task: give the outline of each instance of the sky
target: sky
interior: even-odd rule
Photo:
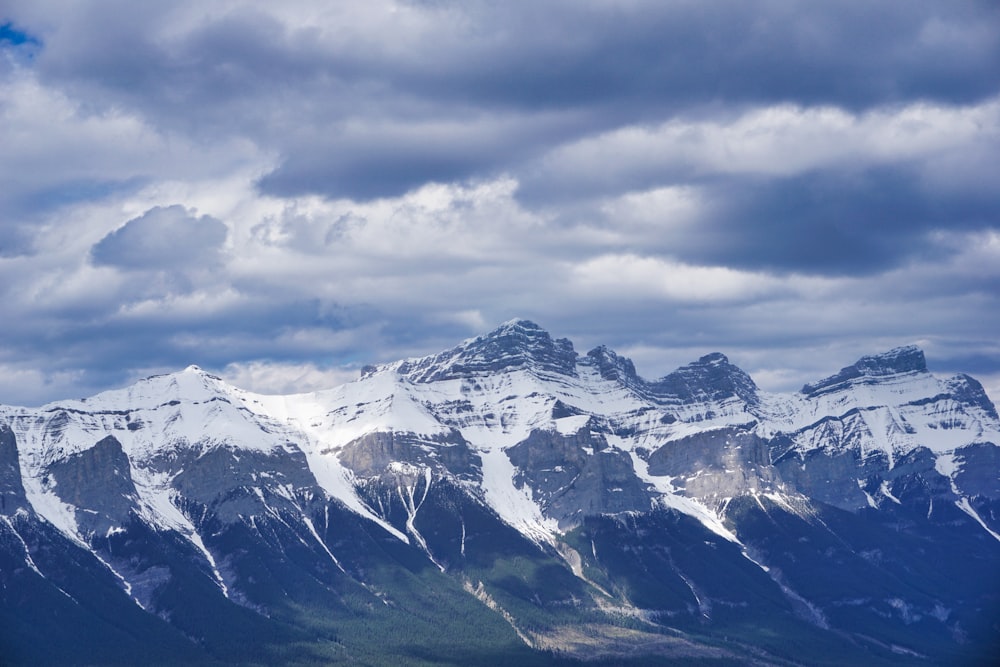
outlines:
[[[652,380],[711,351],[722,351],[768,391],[793,391],[867,355],[910,343],[921,346],[935,375],[969,372],[1000,400],[1000,5],[993,0],[716,0],[564,0],[496,3],[473,0],[256,1],[2,0],[0,18],[0,404],[30,405],[82,396],[195,363],[246,389],[268,393],[317,390],[354,379],[362,365],[434,353],[516,317],[529,318],[582,353],[602,343],[633,359],[640,374]]]

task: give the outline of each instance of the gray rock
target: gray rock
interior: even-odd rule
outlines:
[[[683,489],[686,495],[702,500],[711,506],[722,500],[750,492],[775,491],[780,485],[780,479],[771,465],[768,442],[753,433],[752,424],[745,427],[733,427],[699,433],[667,443],[649,454],[647,460],[649,474],[656,476],[672,476],[674,487]]]
[[[428,467],[439,472],[446,472],[460,479],[471,481],[482,481],[481,460],[458,431],[453,430],[446,435],[435,437],[417,435],[412,433],[376,432],[367,434],[345,445],[339,452],[340,462],[360,477],[368,478],[382,475],[393,461]]]
[[[862,456],[859,448],[816,449],[806,452],[794,451],[775,460],[774,466],[780,477],[789,486],[811,499],[850,511],[856,511],[869,506],[869,495],[875,500],[878,496],[878,489],[889,469],[888,460],[883,452],[875,452],[867,456]]]
[[[973,496],[981,496],[995,500],[1000,499],[1000,446],[990,442],[969,444],[956,450],[954,454],[955,460],[960,465],[954,477],[955,484],[962,493]]]
[[[61,500],[75,508],[78,527],[83,534],[102,536],[111,528],[119,527],[128,522],[130,515],[136,507],[138,498],[131,474],[130,463],[119,441],[113,436],[107,436],[90,448],[69,456],[50,465],[47,469],[47,474],[54,483],[54,491]]]
[[[15,435],[7,425],[0,425],[0,514],[11,515],[19,509],[27,509],[29,505],[26,498],[19,465],[17,446]]]
[[[886,472],[884,477],[892,494],[902,503],[910,505],[921,505],[934,499],[941,499],[952,503],[957,497],[952,490],[949,479],[937,471],[935,464],[936,456],[931,450],[925,447],[918,447],[896,459],[891,469]]]
[[[627,511],[646,511],[650,509],[652,496],[646,484],[635,474],[631,459],[627,453],[609,446],[604,437],[585,427],[575,434],[567,435],[548,430],[535,430],[523,441],[506,449],[506,453],[518,470],[513,481],[520,487],[527,486],[547,516],[557,519],[561,528],[576,525],[586,516]]]
[[[215,447],[206,451],[188,450],[172,460],[171,465],[178,471],[171,484],[187,503],[206,508],[223,523],[230,523],[252,515],[267,515],[269,510],[292,509],[294,504],[283,490],[290,489],[294,493],[310,492],[319,498],[323,495],[301,451],[292,449],[280,450],[272,453]]]

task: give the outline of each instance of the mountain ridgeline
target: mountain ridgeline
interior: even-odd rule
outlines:
[[[643,380],[629,360],[602,346],[584,354],[529,321],[516,320],[437,355],[365,368],[357,381],[316,393],[273,396],[245,392],[195,367],[83,399],[30,408],[0,406],[0,662],[7,664],[397,664],[444,665],[853,664],[986,665],[1000,653],[1000,418],[980,383],[965,374],[941,380],[928,372],[922,351],[910,346],[867,357],[792,394],[768,394],[721,353],[708,354],[656,381]]]

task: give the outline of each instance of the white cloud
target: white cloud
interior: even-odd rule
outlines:
[[[223,139],[209,143],[197,142],[152,126],[139,115],[117,108],[93,108],[61,91],[41,83],[33,72],[15,66],[7,71],[0,68],[0,142],[4,147],[4,159],[0,164],[0,178],[5,184],[0,201],[24,214],[29,202],[33,211],[51,207],[53,202],[75,203],[74,197],[85,202],[122,190],[136,190],[147,182],[176,179],[195,181],[219,177],[249,164],[265,164],[260,154],[247,140]]]
[[[247,297],[231,287],[214,284],[207,289],[198,289],[183,293],[176,293],[171,290],[169,285],[163,285],[150,296],[123,301],[115,314],[114,319],[121,321],[137,321],[152,323],[170,324],[176,326],[201,321],[223,312],[234,310],[247,303]],[[126,299],[128,294],[121,297]]]
[[[684,227],[695,221],[704,206],[699,189],[694,186],[684,185],[682,186],[666,186],[644,191],[630,192],[614,199],[606,200],[601,207],[606,216],[616,222],[632,223],[636,225],[661,227],[665,224],[673,226]]]
[[[658,297],[669,301],[692,302],[732,301],[738,299],[759,298],[785,289],[785,281],[765,274],[740,271],[724,267],[694,266],[659,258],[612,254],[600,256],[582,262],[572,267],[571,273],[574,279],[574,288],[583,292],[600,294],[607,297],[620,296],[626,298]]]
[[[227,365],[221,372],[221,377],[235,386],[258,393],[267,394],[282,394],[299,393],[329,389],[359,378],[359,370],[348,368],[321,368],[311,363],[285,363],[261,361],[250,362],[235,362]]]
[[[83,397],[88,388],[83,386],[84,370],[78,369],[50,372],[36,368],[28,367],[23,363],[17,364],[0,363],[0,396],[17,397],[17,405],[34,406],[54,399],[54,397]]]
[[[673,119],[658,125],[628,125],[561,146],[542,158],[540,170],[554,173],[560,182],[577,179],[584,183],[607,178],[608,174],[659,172],[665,174],[733,174],[785,176],[821,168],[849,166],[853,168],[911,160],[926,161],[1000,139],[1000,99],[995,98],[969,106],[949,106],[920,102],[857,113],[831,106],[807,107],[786,104],[753,108],[729,120]]]
[[[437,319],[443,322],[453,322],[461,325],[467,328],[472,332],[478,334],[488,330],[497,324],[496,322],[488,322],[479,309],[468,309],[455,312],[447,312],[437,315]]]

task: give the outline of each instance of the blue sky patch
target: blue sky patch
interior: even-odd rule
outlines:
[[[38,46],[41,44],[39,40],[28,33],[18,29],[12,23],[8,22],[0,25],[0,44],[4,45],[21,46],[25,45],[34,46]]]

